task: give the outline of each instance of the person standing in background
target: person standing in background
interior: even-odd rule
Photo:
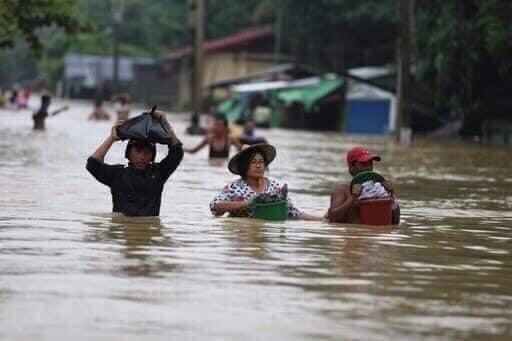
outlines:
[[[41,105],[37,112],[34,113],[32,117],[34,122],[33,130],[45,130],[46,126],[45,127],[45,122],[46,118],[50,116],[54,116],[63,111],[68,109],[67,105],[56,110],[51,113],[48,113],[48,109],[51,103],[51,96],[46,94],[41,96]]]
[[[117,121],[118,123],[124,121],[125,121],[129,118],[129,114],[131,109],[130,99],[128,95],[124,94],[116,97],[114,101],[114,109],[117,115]]]

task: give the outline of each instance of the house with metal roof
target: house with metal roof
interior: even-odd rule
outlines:
[[[276,66],[273,53],[274,49],[274,29],[270,26],[266,26],[248,29],[223,38],[206,41],[203,46],[204,51],[202,77],[206,97],[209,89],[222,88],[221,84],[237,78],[242,78],[269,68]],[[144,102],[158,103],[165,102],[174,109],[186,108],[190,102],[191,95],[190,88],[190,82],[192,62],[192,48],[188,46],[176,50],[160,58],[150,65],[135,65],[136,82],[134,90],[134,96]]]
[[[385,67],[369,66],[349,69],[346,76],[347,80],[346,105],[344,115],[343,130],[345,133],[364,134],[382,134],[392,132],[395,126],[397,109],[396,104],[396,96],[390,89],[386,87],[386,81],[395,76],[392,71]],[[388,87],[393,86],[393,84],[389,84]]]
[[[65,55],[64,60],[64,75],[63,79],[64,87],[64,95],[73,98],[92,98],[97,95],[98,91],[106,93],[109,93],[112,82],[113,72],[113,60],[112,56],[91,55],[70,53]],[[120,84],[123,88],[128,89],[134,79],[134,64],[141,65],[151,63],[151,59],[145,58],[125,57],[123,56],[119,58],[119,80]]]

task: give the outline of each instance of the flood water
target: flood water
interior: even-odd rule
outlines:
[[[72,110],[47,120],[48,131],[34,134],[29,111],[0,111],[0,340],[171,340],[426,340],[430,339],[503,340],[512,338],[512,161],[510,150],[475,146],[419,142],[413,147],[401,147],[377,138],[349,137],[338,134],[279,130],[265,132],[267,138],[276,145],[278,153],[269,175],[288,183],[294,204],[308,213],[323,215],[328,205],[331,184],[349,179],[343,159],[345,151],[357,143],[367,144],[384,158],[375,169],[394,180],[402,208],[402,224],[393,229],[297,221],[273,223],[244,219],[212,218],[208,209],[209,201],[233,177],[226,168],[208,165],[206,149],[195,155],[187,155],[167,184],[162,199],[161,218],[134,218],[112,217],[110,190],[96,181],[85,170],[85,160],[108,134],[111,123],[87,122],[90,104],[71,101]],[[200,137],[183,136],[186,116],[171,115],[170,119],[187,147],[199,142]],[[124,144],[117,143],[106,158],[109,163],[123,162]]]

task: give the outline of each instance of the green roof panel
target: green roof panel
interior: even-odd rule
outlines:
[[[318,84],[302,87],[279,90],[277,95],[280,100],[286,103],[298,102],[303,104],[306,111],[311,111],[315,104],[322,99],[338,89],[344,84],[343,80],[339,78],[332,79],[321,79]]]

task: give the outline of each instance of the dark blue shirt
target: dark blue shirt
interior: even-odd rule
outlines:
[[[88,158],[86,168],[98,181],[110,187],[112,195],[113,207],[113,212],[119,212],[129,216],[158,216],[161,204],[161,196],[165,182],[176,169],[180,163],[183,157],[183,149],[181,143],[174,145],[169,145],[168,155],[158,163],[154,163],[144,170],[137,170],[131,165],[126,166],[122,165],[108,165],[101,161],[91,157]]]

